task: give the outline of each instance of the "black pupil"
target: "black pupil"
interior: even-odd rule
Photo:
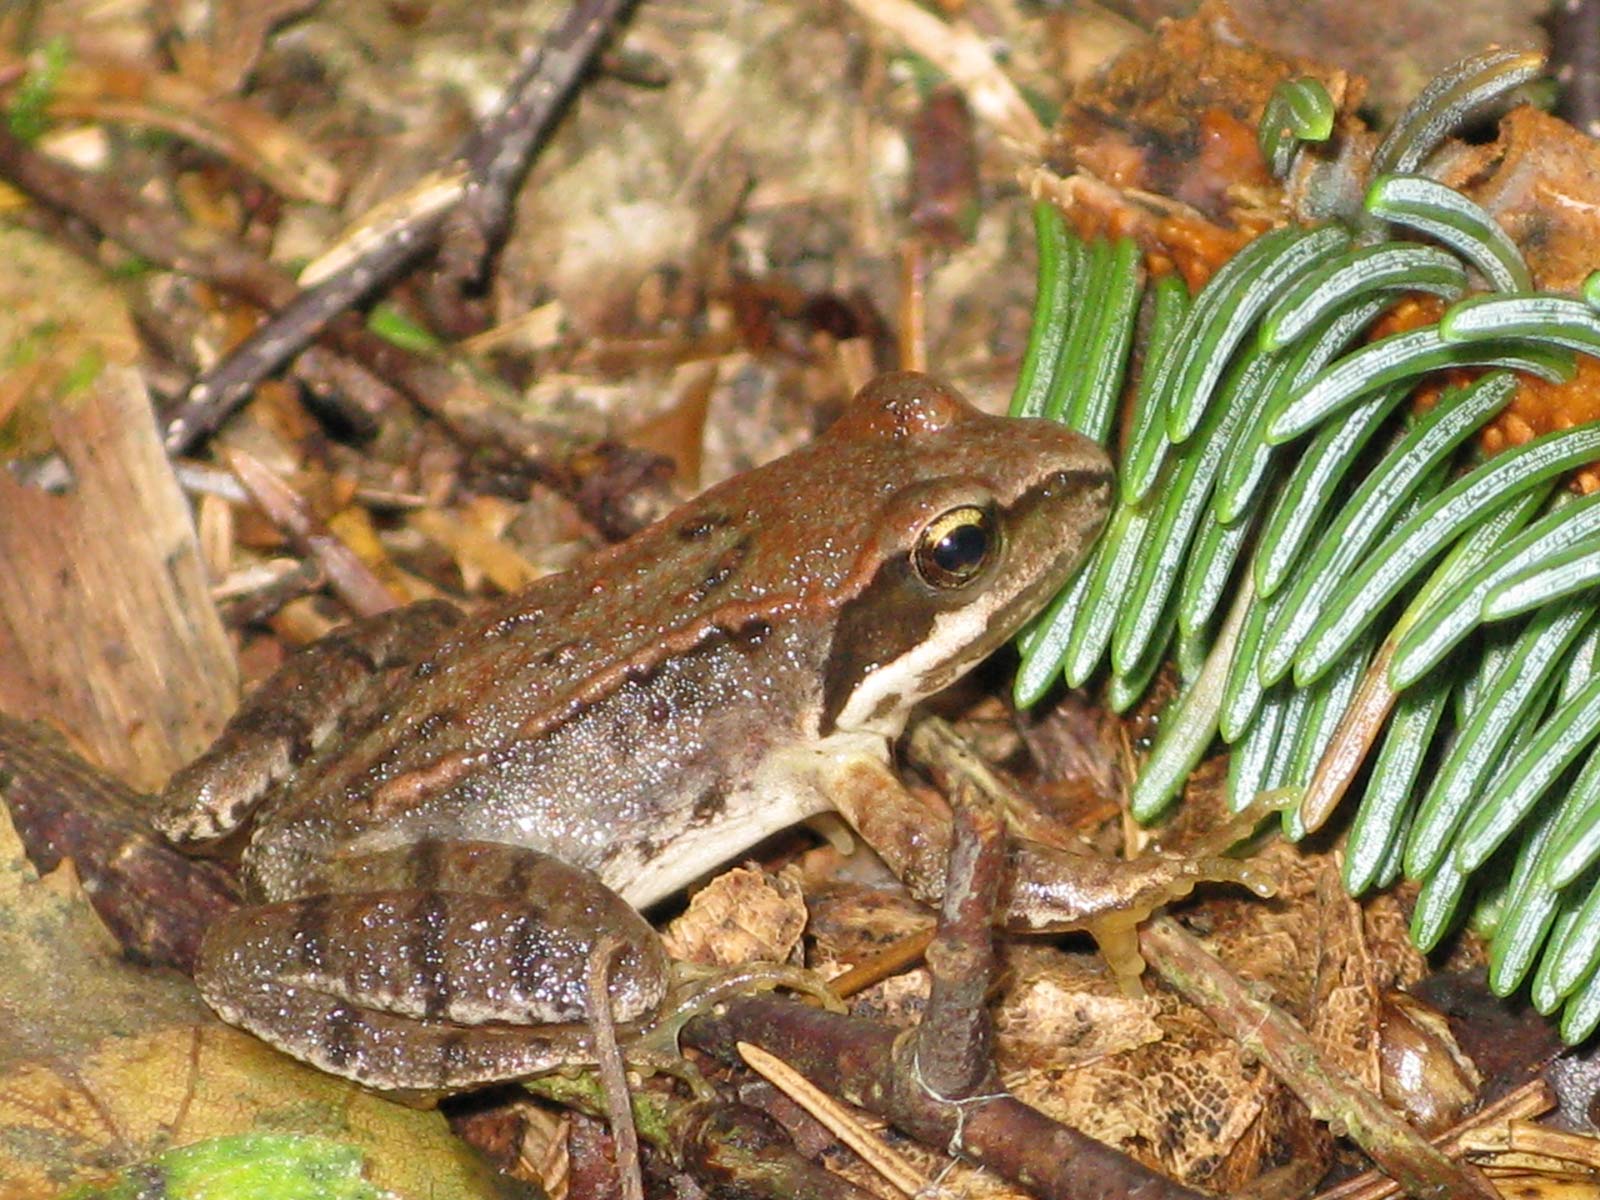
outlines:
[[[970,523],[955,527],[945,534],[932,549],[930,558],[938,568],[953,575],[962,575],[982,562],[988,547],[988,533],[979,523]]]

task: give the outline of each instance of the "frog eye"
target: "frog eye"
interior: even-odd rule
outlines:
[[[950,589],[963,586],[977,577],[994,558],[999,548],[999,534],[993,509],[974,505],[963,505],[941,514],[922,530],[912,554],[912,561],[919,577],[930,586],[940,589]]]

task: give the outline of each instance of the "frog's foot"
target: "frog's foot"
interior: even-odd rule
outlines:
[[[1128,861],[1077,853],[1018,838],[1012,846],[1012,877],[1006,926],[1017,931],[1044,932],[1087,929],[1107,917],[1131,914],[1134,922],[1142,920],[1158,907],[1187,895],[1202,882],[1240,883],[1262,897],[1272,895],[1276,886],[1269,874],[1246,861],[1214,854],[1193,856],[1156,854]]]
[[[715,1100],[718,1095],[716,1089],[705,1077],[696,1064],[684,1055],[674,1040],[664,1046],[651,1041],[656,1028],[650,1027],[642,1033],[643,1040],[633,1040],[622,1047],[622,1057],[628,1068],[641,1075],[663,1075],[682,1083],[697,1101]]]
[[[712,1012],[717,1006],[732,998],[783,988],[809,996],[831,1011],[846,1012],[845,1005],[821,977],[811,970],[790,964],[757,961],[732,967],[711,967],[685,963],[675,963],[676,979],[656,1017],[629,1050],[630,1057],[639,1050],[662,1056],[678,1056],[678,1036],[689,1021]]]
[[[1268,873],[1248,862],[1216,854],[1189,856],[1159,854],[1126,861],[1077,854],[1021,839],[1013,845],[1013,889],[1006,923],[1010,929],[1034,932],[1081,930],[1091,934],[1126,992],[1139,994],[1138,978],[1145,964],[1137,948],[1137,927],[1156,909],[1188,895],[1202,882],[1236,883],[1263,897],[1273,895],[1277,885]]]
[[[1283,787],[1260,792],[1238,812],[1197,840],[1191,848],[1193,856],[1224,853],[1230,848],[1250,838],[1266,821],[1298,806],[1305,790],[1297,787]]]

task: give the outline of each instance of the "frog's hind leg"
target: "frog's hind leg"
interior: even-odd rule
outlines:
[[[462,619],[458,609],[444,601],[428,601],[399,608],[345,625],[294,654],[247,699],[204,755],[175,774],[165,788],[154,823],[171,841],[184,844],[219,840],[239,829],[270,790],[308,759],[370,693],[373,680],[390,669],[413,664],[437,645],[443,633]]]
[[[206,937],[195,979],[218,1015],[317,1067],[379,1089],[451,1091],[593,1061],[592,1039],[581,1023],[587,1015],[586,971],[601,938],[623,941],[609,977],[614,1019],[631,1022],[654,1010],[666,988],[666,955],[649,924],[590,874],[533,851],[489,843],[433,842],[341,861],[318,893],[239,911],[214,925]]]

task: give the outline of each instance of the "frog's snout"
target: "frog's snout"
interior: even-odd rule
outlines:
[[[1068,465],[1063,469],[1076,473],[1078,483],[1088,491],[1103,491],[1108,499],[1115,480],[1115,469],[1107,451],[1094,441],[1069,430],[1070,434],[1070,448],[1067,455]]]
[[[1096,443],[1074,432],[1055,427],[1051,432],[1059,443],[1042,490],[1047,494],[1063,498],[1074,498],[1078,510],[1090,515],[1096,527],[1104,520],[1112,508],[1115,483],[1115,469],[1106,451]]]

